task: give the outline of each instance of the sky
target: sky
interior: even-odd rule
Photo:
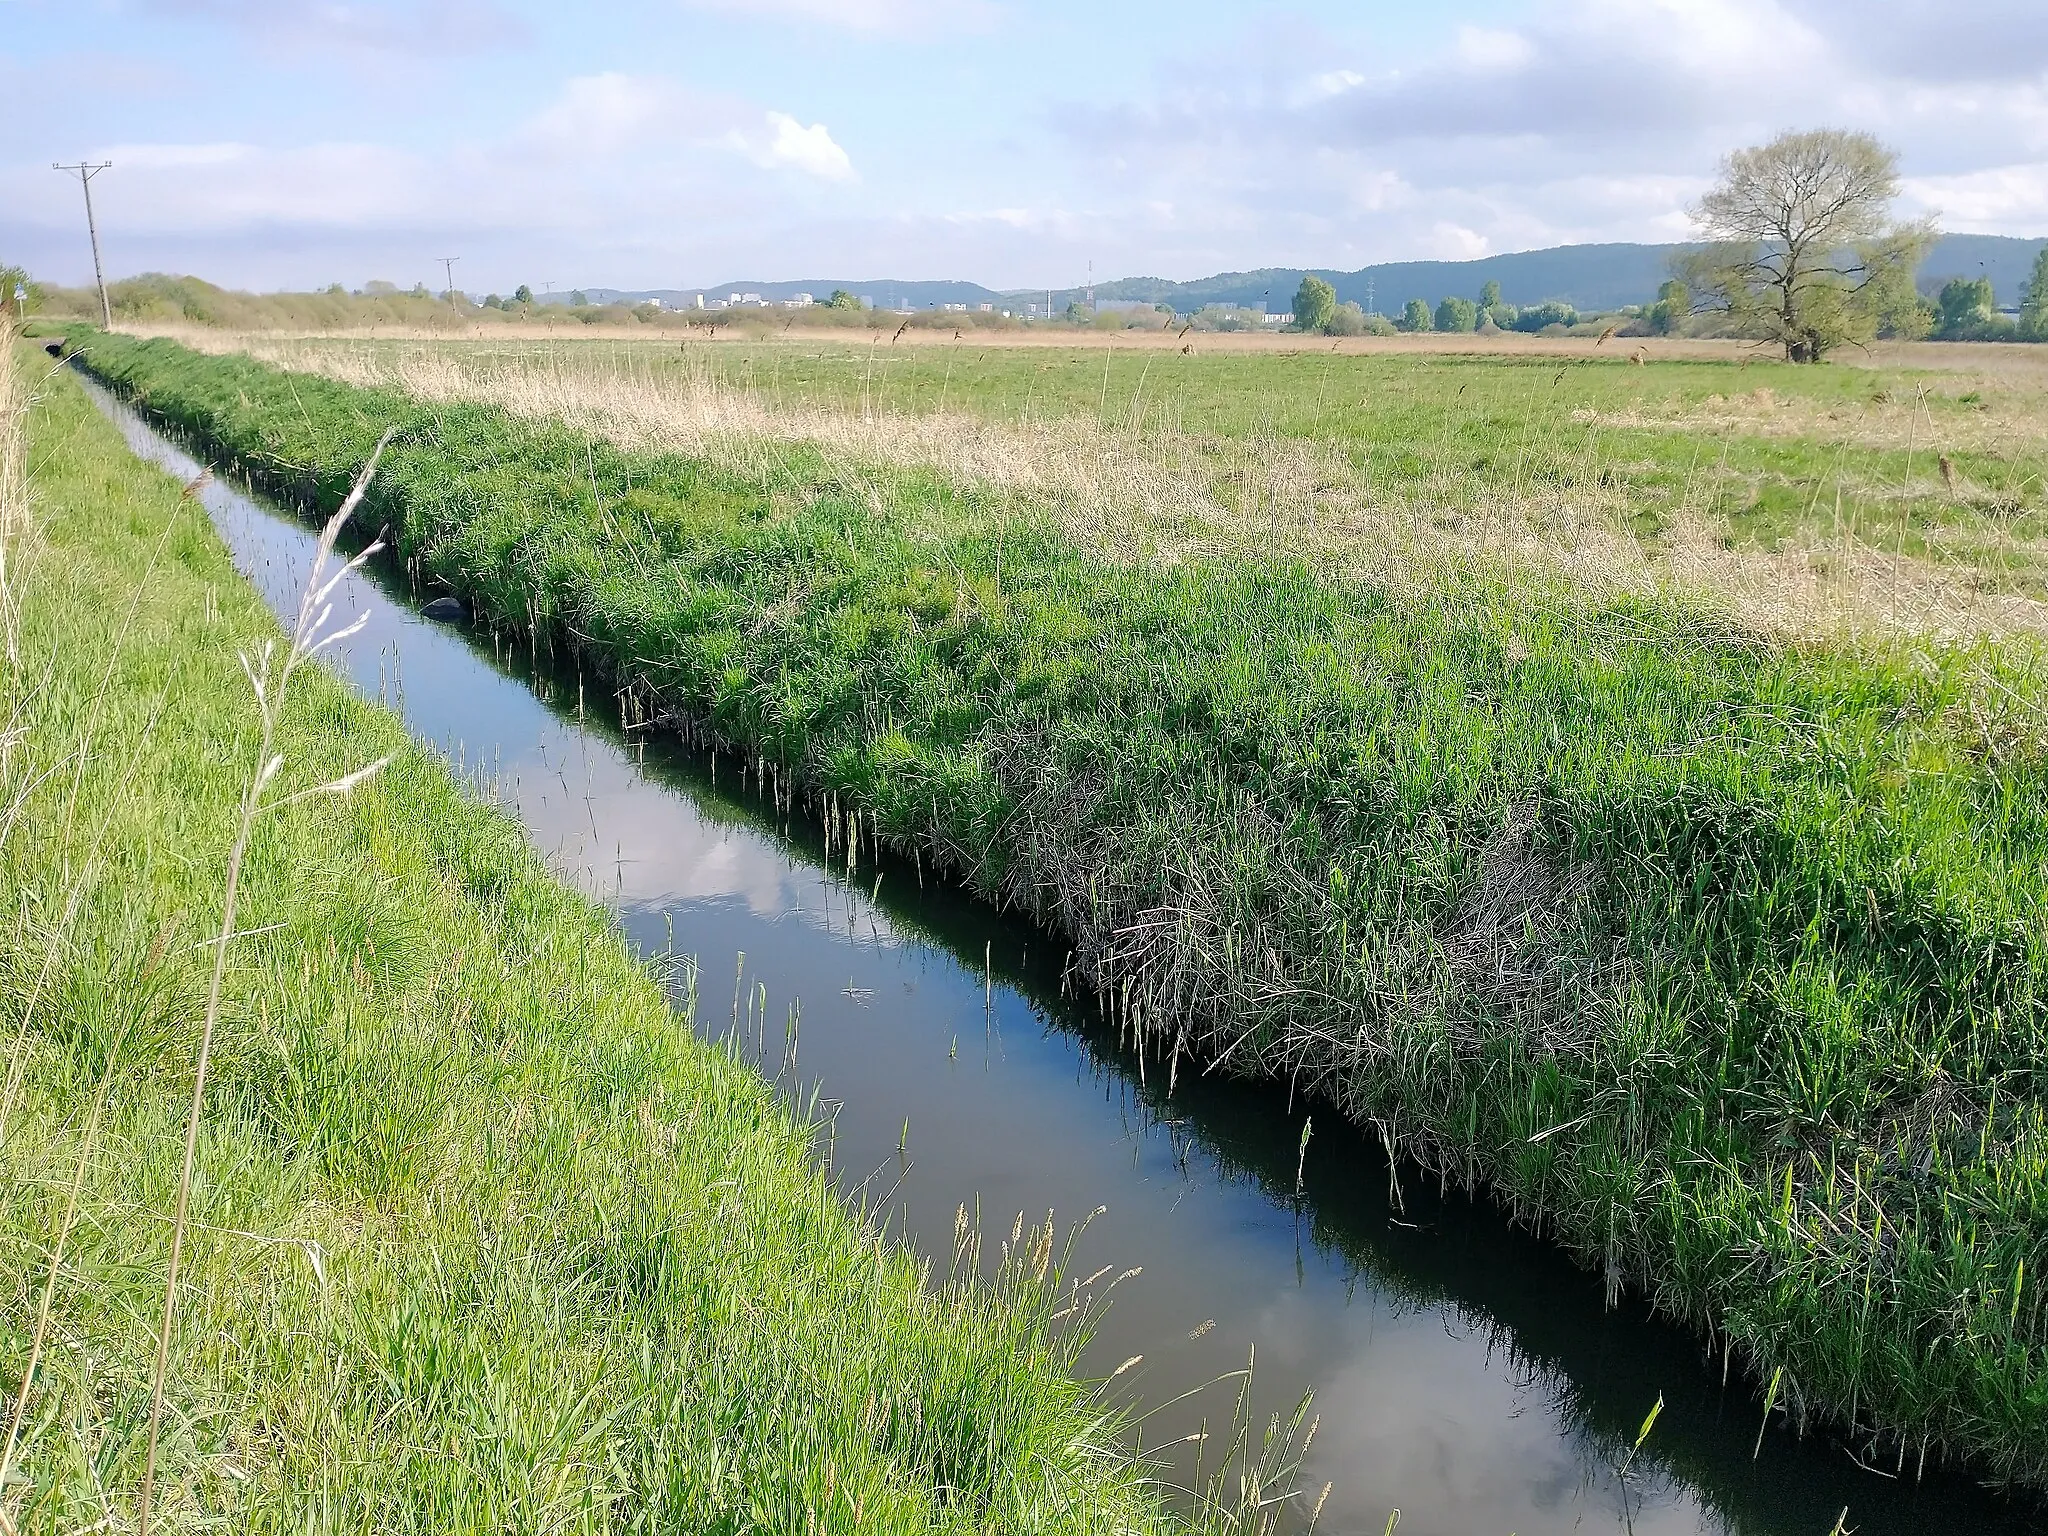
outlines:
[[[1300,0],[1286,7],[1204,0],[506,0],[0,0],[0,259],[65,284],[91,277],[80,190],[52,161],[111,160],[92,186],[109,276],[174,270],[257,290],[385,280],[441,288],[444,255],[464,290],[705,287],[742,280],[963,278],[1014,290],[1134,275],[1185,279],[1266,265],[1352,269],[1382,260],[1463,258],[1584,241],[1681,239],[1721,156],[1790,127],[1871,129],[1901,153],[1904,215],[1935,214],[1949,231],[2048,235],[2048,0]]]

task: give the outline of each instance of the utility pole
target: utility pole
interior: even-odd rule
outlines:
[[[456,303],[454,286],[452,276],[452,265],[461,258],[457,255],[438,258],[443,262],[446,275],[446,286],[445,291],[452,305]]]
[[[104,278],[89,185],[93,176],[111,167],[112,162],[94,163],[80,162],[70,165],[53,163],[54,169],[78,176],[83,190],[97,285],[102,304],[104,328],[112,330],[111,310]]]

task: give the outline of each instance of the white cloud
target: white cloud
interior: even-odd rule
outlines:
[[[1508,70],[1524,67],[1535,58],[1536,48],[1529,38],[1517,32],[1463,25],[1457,30],[1456,55],[1461,63],[1482,71]]]
[[[1406,54],[1333,35],[1274,49],[1270,17],[1248,24],[1240,45],[1207,31],[1180,44],[1147,37],[1103,70],[958,41],[1023,9],[982,0],[675,0],[674,10],[755,19],[766,50],[828,29],[956,47],[933,64],[1004,70],[1004,88],[961,124],[958,92],[884,88],[826,115],[777,83],[744,98],[628,67],[562,81],[513,127],[445,146],[421,125],[364,112],[363,141],[285,145],[225,114],[171,142],[106,146],[81,130],[63,151],[120,161],[94,188],[115,267],[178,265],[245,282],[334,276],[340,253],[367,251],[356,271],[432,277],[409,253],[469,250],[463,273],[498,286],[538,275],[629,285],[851,273],[974,277],[991,283],[1078,282],[1086,269],[1185,276],[1279,264],[1344,267],[1424,255],[1461,256],[1589,240],[1670,240],[1690,233],[1685,211],[1728,150],[1792,126],[1870,127],[1904,152],[1907,213],[1939,207],[1949,228],[2029,235],[2048,232],[2048,4],[2041,0],[1522,0],[1482,26],[1442,25],[1440,46]],[[205,17],[263,39],[320,37],[340,47],[381,47],[377,80],[423,38],[491,33],[495,7],[529,0],[98,0],[134,12]],[[0,166],[0,209],[73,269],[83,260],[77,191],[24,149],[17,167]],[[0,77],[0,103],[22,116],[48,71]],[[1103,93],[1086,106],[1047,105],[1043,93],[1084,77]],[[972,150],[1003,171],[1000,192],[957,173]],[[1118,44],[1120,17],[1106,10],[1097,23],[1105,46]],[[517,271],[485,270],[488,250],[515,253]],[[716,50],[687,55],[710,71],[725,62]],[[634,33],[613,56],[646,55]]]
[[[805,127],[788,114],[770,110],[764,117],[765,134],[735,130],[729,141],[756,164],[769,169],[790,168],[828,180],[846,181],[856,179],[852,164],[845,150],[834,140],[822,122]]]
[[[2048,162],[1997,167],[1954,175],[1909,178],[1905,188],[1908,199],[1929,210],[1938,210],[1943,228],[1962,231],[1999,233],[2021,228],[2039,232],[2048,224]]]
[[[1463,260],[1476,259],[1492,253],[1492,242],[1480,232],[1450,222],[1438,222],[1433,228],[1424,255],[1447,260]]]
[[[1341,95],[1366,83],[1368,77],[1352,69],[1340,69],[1314,75],[1291,95],[1290,104],[1296,107],[1306,107],[1328,98]]]
[[[455,145],[436,155],[361,141],[271,147],[240,142],[118,144],[94,152],[119,169],[95,183],[96,198],[121,234],[220,237],[261,231],[327,231],[568,232],[625,240],[644,226],[650,209],[681,208],[713,197],[729,216],[765,217],[802,185],[853,180],[852,162],[822,123],[805,127],[787,113],[763,110],[735,98],[694,92],[665,78],[612,73],[571,79],[550,103],[499,140]],[[0,200],[30,222],[65,227],[76,214],[57,179],[28,165],[0,175]],[[761,169],[799,173],[764,178]]]
[[[579,155],[638,147],[681,126],[677,120],[687,114],[689,100],[668,81],[614,71],[569,80],[555,101],[533,117],[520,132],[519,138],[545,150]]]
[[[95,181],[96,198],[110,211],[118,210],[118,227],[125,232],[205,231],[220,234],[286,226],[341,228],[406,222],[428,213],[437,201],[432,168],[417,156],[381,145],[340,143],[278,149],[231,142],[191,144],[130,144],[113,146],[104,154],[122,174]]]
[[[1427,254],[1450,256],[1592,240],[1673,240],[1693,233],[1687,213],[1726,152],[1792,126],[1835,125],[1872,129],[1901,150],[1908,177],[1905,212],[1938,204],[1952,227],[2028,235],[2048,231],[2048,206],[2035,168],[2048,158],[2048,5],[2032,0],[1583,0],[1539,0],[1510,25],[1459,26],[1439,51],[1386,70],[1383,59],[1327,45],[1314,72],[1264,77],[1225,67],[1175,71],[1154,96],[1069,112],[1065,121],[1079,164],[1094,170],[1105,209],[1152,196],[1203,209],[1217,246],[1237,245],[1236,230],[1257,229],[1264,249],[1228,251],[1225,266],[1283,262],[1334,266]],[[1937,63],[1870,39],[1888,26],[1933,50],[1937,38],[1984,37],[1974,71],[1946,44]]]

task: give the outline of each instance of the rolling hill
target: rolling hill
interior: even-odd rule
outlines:
[[[1097,299],[1167,304],[1183,314],[1213,303],[1285,310],[1306,271],[1313,270],[1333,284],[1340,300],[1394,315],[1412,297],[1433,304],[1446,295],[1476,297],[1485,281],[1499,281],[1506,301],[1524,306],[1558,298],[1590,313],[1648,301],[1669,273],[1671,259],[1684,245],[1607,243],[1564,246],[1461,261],[1417,261],[1379,264],[1349,272],[1281,267],[1226,273],[1184,282],[1142,276],[1096,284]],[[582,290],[594,303],[660,301],[671,306],[691,306],[700,293],[710,305],[739,292],[778,302],[806,292],[821,299],[841,287],[884,309],[927,309],[950,303],[1018,308],[1045,301],[1045,289],[997,291],[965,280],[819,279],[787,281],[743,280],[683,289],[625,290],[592,287]],[[2036,258],[2048,240],[1951,233],[1938,239],[1918,274],[1922,290],[1931,292],[1951,277],[1989,276],[2001,306],[2016,306]],[[1085,298],[1086,289],[1068,288],[1051,292],[1056,309]],[[567,301],[558,291],[550,302]]]

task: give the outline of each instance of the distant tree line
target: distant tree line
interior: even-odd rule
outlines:
[[[1532,334],[1579,325],[1580,315],[1572,304],[1554,300],[1520,309],[1504,301],[1498,281],[1485,282],[1476,301],[1460,296],[1446,296],[1433,308],[1421,297],[1408,300],[1398,320],[1364,312],[1355,302],[1339,303],[1331,283],[1311,273],[1303,278],[1292,307],[1296,331],[1335,335],[1382,334],[1425,332],[1464,333],[1514,330]]]
[[[1999,312],[1991,280],[1981,276],[1975,279],[1953,278],[1945,283],[1926,309],[1926,332],[1937,340],[1982,341],[2048,341],[2048,248],[2038,254],[2028,281],[2023,289],[2017,318]]]

